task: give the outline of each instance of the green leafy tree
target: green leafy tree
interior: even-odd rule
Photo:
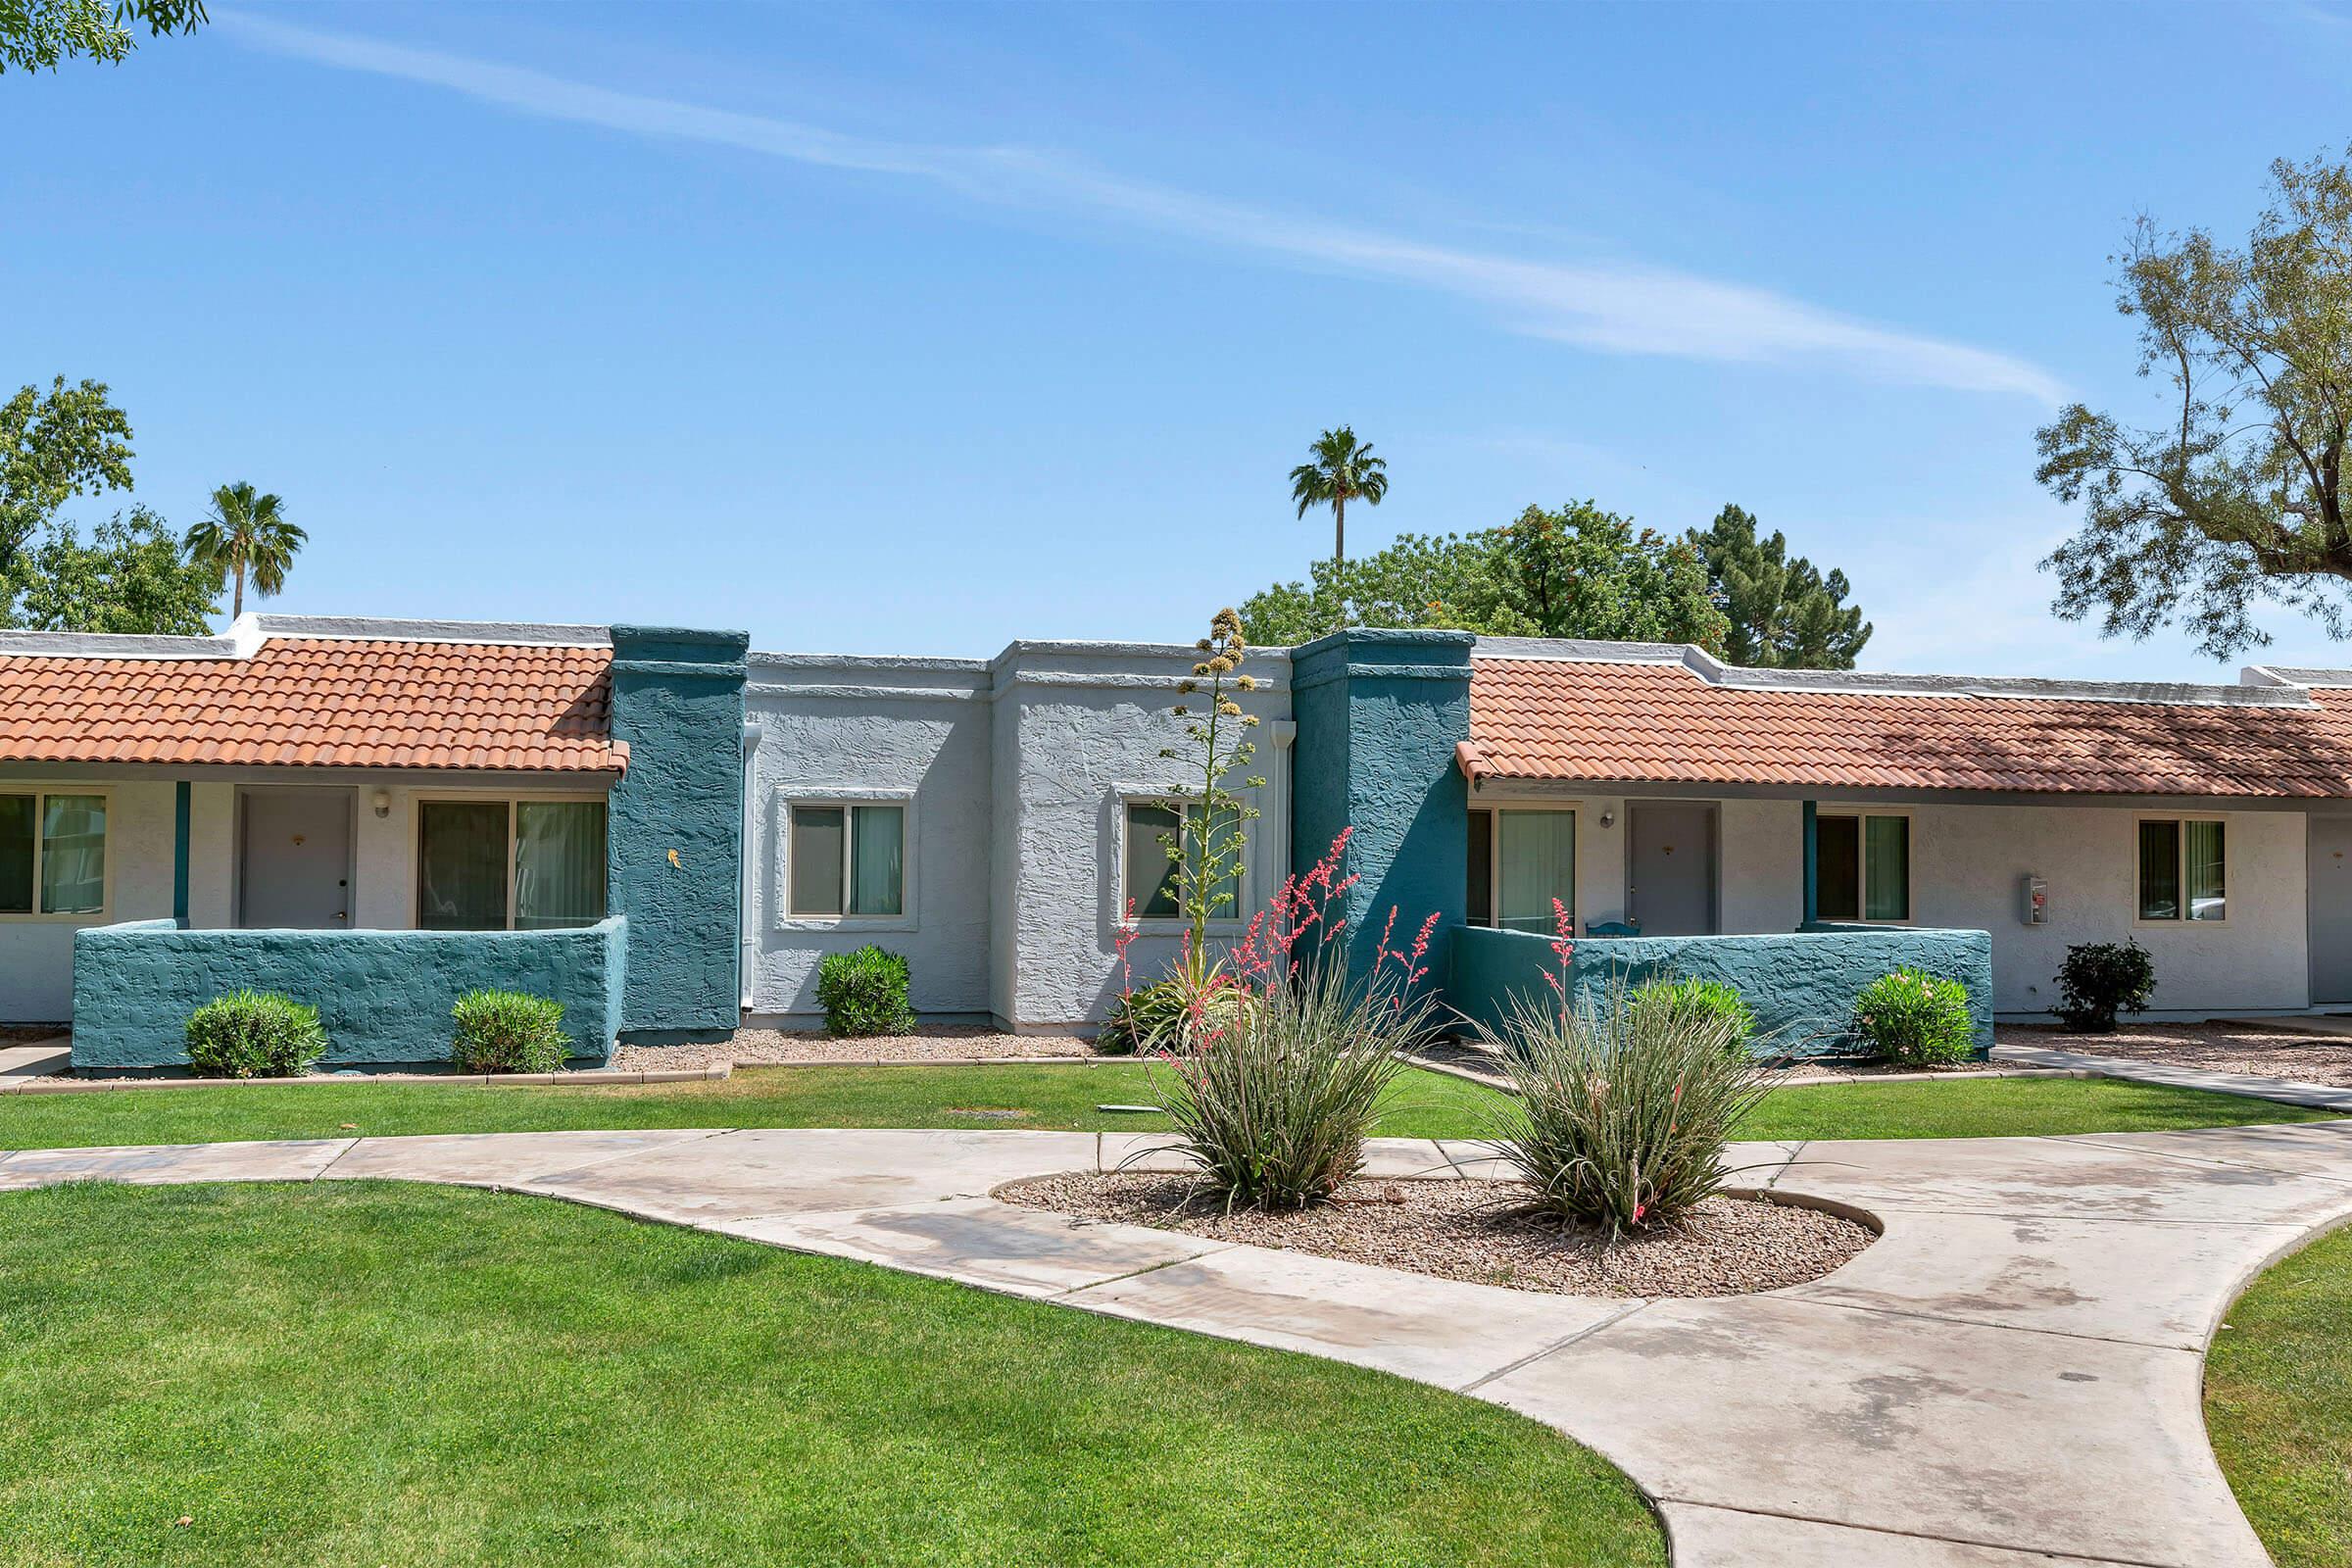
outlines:
[[[53,70],[61,61],[84,57],[113,65],[127,57],[137,43],[132,24],[143,25],[153,37],[191,32],[209,19],[201,0],[0,0],[0,72]]]
[[[1712,601],[1704,560],[1689,539],[1667,539],[1587,500],[1551,512],[1533,506],[1494,536],[1494,567],[1501,612],[1494,616],[1497,633],[1518,630],[1544,637],[1692,643],[1721,654],[1729,634],[1729,621]]]
[[[1851,588],[1842,571],[1834,569],[1825,576],[1804,557],[1788,558],[1785,536],[1778,530],[1760,539],[1756,519],[1737,505],[1727,505],[1705,532],[1691,531],[1688,539],[1702,554],[1715,599],[1730,622],[1724,653],[1732,663],[1754,666],[1850,669],[1873,630],[1858,608],[1843,604]]]
[[[38,545],[22,553],[10,582],[7,602],[0,604],[0,622],[28,629],[80,632],[202,635],[209,631],[207,617],[216,612],[217,572],[191,560],[179,535],[146,508],[137,507],[96,526],[86,543],[71,523],[51,522]]]
[[[59,375],[46,393],[28,384],[0,405],[0,581],[6,580],[24,544],[73,496],[132,488],[130,426],[123,412],[112,404],[106,385],[86,379],[72,387]]]
[[[1349,425],[1323,432],[1310,448],[1311,461],[1292,469],[1293,497],[1300,519],[1315,506],[1330,506],[1335,517],[1335,563],[1345,564],[1345,511],[1349,500],[1361,500],[1366,506],[1378,506],[1389,490],[1384,460],[1374,456],[1370,443],[1359,443]]]
[[[2082,507],[2082,528],[2043,562],[2060,583],[2054,611],[2070,620],[2097,615],[2104,635],[2143,638],[2164,625],[2183,623],[2205,653],[2220,659],[2271,640],[2252,617],[2272,604],[2316,618],[2332,637],[2346,635],[2346,582],[2352,579],[2352,521],[2345,497],[2347,430],[2352,428],[2352,170],[2343,159],[2273,164],[2270,200],[2241,249],[2224,245],[2204,230],[2167,233],[2143,218],[2119,258],[2118,310],[2138,324],[2140,375],[2166,388],[2162,415],[2142,425],[2075,403],[2037,433],[2038,480],[2063,502]]]
[[[293,559],[308,539],[304,530],[284,518],[282,498],[260,492],[248,481],[219,487],[213,494],[214,512],[190,530],[187,542],[194,559],[215,572],[215,589],[235,580],[231,618],[239,616],[249,574],[258,597],[270,597],[281,591]]]
[[[1241,606],[1242,624],[1254,644],[1291,646],[1319,636],[1336,624],[1344,608],[1354,623],[1371,627],[1449,627],[1485,634],[1695,642],[1720,652],[1729,624],[1711,600],[1704,560],[1690,541],[1668,539],[1587,501],[1549,512],[1532,507],[1504,528],[1464,534],[1401,536],[1388,548],[1353,563],[1315,563],[1308,582],[1276,583]]]

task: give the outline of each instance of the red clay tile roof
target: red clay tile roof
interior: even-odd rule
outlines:
[[[1715,685],[1682,664],[1482,658],[1473,660],[1470,743],[1460,749],[1462,766],[1475,778],[1805,786],[1844,789],[1973,790],[2036,793],[2316,798],[2352,797],[2352,691],[2315,689],[2313,706],[2260,707],[1991,696],[1760,690]]]
[[[0,761],[340,766],[578,773],[622,771],[627,746],[610,739],[610,649],[589,647],[272,638],[247,659],[130,659],[0,655]]]

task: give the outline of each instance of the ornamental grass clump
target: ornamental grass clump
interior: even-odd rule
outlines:
[[[1912,1066],[1949,1065],[1969,1058],[1975,1048],[1975,1027],[1964,984],[1936,977],[1908,965],[1869,983],[1855,1000],[1851,1032],[1868,1053],[1896,1064]]]
[[[241,989],[199,1005],[186,1020],[185,1039],[191,1066],[199,1076],[234,1078],[298,1077],[307,1074],[326,1053],[328,1041],[317,1008],[281,995]]]
[[[1405,1064],[1396,1053],[1429,1034],[1431,1006],[1391,981],[1353,982],[1335,955],[1304,963],[1297,976],[1250,993],[1233,986],[1233,1014],[1224,1027],[1202,1031],[1198,1043],[1167,1054],[1165,1070],[1153,1069],[1153,1100],[1166,1112],[1183,1149],[1200,1161],[1207,1187],[1230,1208],[1298,1209],[1329,1198],[1357,1171],[1382,1100]]]
[[[1563,986],[1542,1001],[1521,998],[1509,1006],[1499,1031],[1480,1027],[1504,1063],[1516,1097],[1498,1107],[1495,1147],[1533,1189],[1538,1210],[1619,1238],[1675,1226],[1727,1184],[1721,1158],[1734,1127],[1767,1091],[1763,1068],[1733,1047],[1738,1025],[1726,1012],[1692,1008],[1670,987],[1627,988],[1620,980],[1601,997],[1569,998]]]
[[[528,994],[485,989],[466,993],[453,1005],[452,1062],[462,1071],[472,1073],[550,1073],[561,1069],[572,1044],[561,1025],[565,1011],[562,1003]]]

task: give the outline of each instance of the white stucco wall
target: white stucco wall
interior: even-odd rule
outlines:
[[[2160,980],[2153,1016],[2296,1009],[2309,1002],[2304,817],[2290,810],[2213,811],[2074,806],[2003,805],[1877,806],[1841,801],[1824,809],[1907,809],[1913,820],[1914,924],[1986,930],[1992,938],[1996,1011],[2037,1016],[2054,1005],[2053,976],[2072,944],[2136,939],[2153,954]],[[1721,929],[1729,934],[1793,931],[1802,919],[1802,806],[1797,801],[1719,800],[1718,888]],[[2136,823],[2142,816],[2219,814],[2227,822],[2230,918],[2220,924],[2140,923],[2135,920]],[[1624,917],[1626,799],[1496,785],[1472,798],[1474,806],[1573,806],[1579,813],[1577,893],[1580,926]],[[2023,923],[2021,883],[2029,873],[2048,882],[2050,920],[2038,928]]]
[[[0,1022],[52,1022],[65,1020],[72,1011],[72,948],[74,932],[80,927],[172,915],[174,889],[175,791],[171,781],[84,781],[45,777],[23,786],[60,792],[108,794],[107,856],[110,906],[103,914],[69,918],[0,915]]]
[[[752,760],[747,931],[753,1017],[808,1028],[818,1020],[814,975],[823,956],[873,942],[909,958],[910,1001],[922,1014],[984,1018],[990,1013],[990,861],[992,784],[988,666],[978,662],[827,661],[755,655],[746,716],[760,732]],[[820,920],[790,916],[785,895],[790,868],[786,807],[793,798],[887,802],[906,806],[906,909],[901,919]]]

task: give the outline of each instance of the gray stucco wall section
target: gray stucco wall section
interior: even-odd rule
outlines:
[[[748,952],[751,956],[751,1009],[755,1016],[806,1028],[818,1022],[814,975],[823,956],[874,943],[908,958],[910,999],[920,1013],[987,1017],[991,1011],[989,976],[993,774],[989,666],[978,661],[867,661],[754,655],[746,713],[759,732],[752,772]],[[787,808],[795,801],[895,804],[906,809],[904,915],[867,920],[796,917],[789,912],[790,841]]]
[[[628,945],[627,921],[614,916],[595,926],[552,932],[419,932],[256,930],[182,930],[168,918],[84,929],[74,933],[73,1062],[80,1070],[184,1064],[184,1024],[196,1006],[241,988],[279,993],[318,1008],[330,1041],[328,1062],[408,1063],[447,1060],[451,1043],[451,1007],[462,994],[479,988],[517,990],[562,1002],[575,1055],[602,1059],[618,1032]]]
[[[1126,798],[1156,793],[1188,778],[1184,762],[1158,757],[1163,747],[1187,752],[1176,688],[1199,656],[1191,649],[1152,645],[1015,644],[994,663],[994,898],[997,960],[991,1007],[1001,1023],[1019,1029],[1057,1030],[1083,1027],[1102,1017],[1123,986],[1115,935],[1123,911],[1121,855]],[[1263,684],[1236,700],[1259,718],[1256,758],[1227,783],[1265,814],[1250,824],[1241,909],[1261,905],[1287,872],[1287,753],[1272,730],[1290,715],[1290,660],[1278,650],[1251,654],[1244,668]],[[1176,922],[1147,922],[1127,957],[1139,986],[1167,973],[1180,952]],[[1239,919],[1217,924],[1212,941],[1238,932]],[[1251,774],[1268,778],[1262,791],[1240,787]]]
[[[1856,927],[1776,935],[1578,940],[1574,947],[1568,983],[1579,1001],[1598,1001],[1615,980],[1635,986],[1655,978],[1719,980],[1740,990],[1776,1054],[1812,1054],[1834,1053],[1849,1046],[1846,1026],[1854,998],[1869,981],[1907,965],[1967,985],[1980,1054],[1993,1045],[1990,941],[1985,932],[1886,927]],[[1529,933],[1466,927],[1452,933],[1447,1004],[1472,1020],[1499,1030],[1513,997],[1546,1006],[1555,994],[1544,975],[1559,971],[1551,938]]]
[[[738,1024],[743,798],[742,734],[747,637],[744,633],[613,626],[612,734],[630,745],[627,770],[610,793],[608,824],[608,908],[627,916],[630,947],[621,1027],[627,1037],[649,1043],[725,1035]]]

